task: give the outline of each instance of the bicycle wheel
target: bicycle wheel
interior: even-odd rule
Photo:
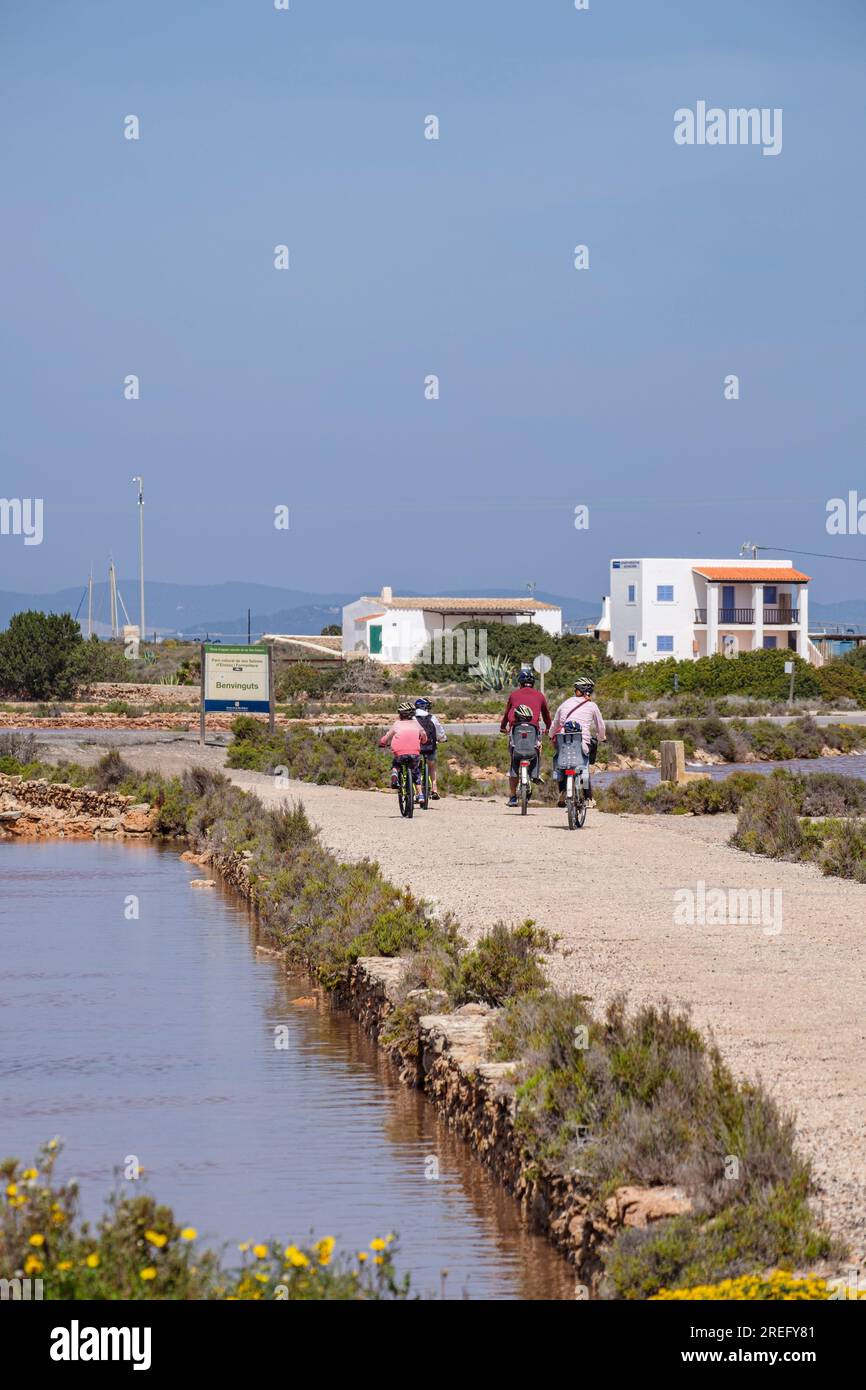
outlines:
[[[576,800],[574,795],[566,797],[566,803],[568,827],[571,830],[578,828],[577,814],[576,809]]]
[[[401,763],[398,774],[398,798],[401,816],[408,818],[412,818],[414,807],[414,787],[411,768],[408,763]]]
[[[430,796],[430,780],[429,763],[427,758],[422,755],[422,766],[420,807],[425,810],[429,808]]]
[[[526,815],[528,811],[529,798],[530,794],[530,783],[525,769],[521,769],[520,796],[520,803],[521,815]]]
[[[575,826],[572,828],[582,828],[586,820],[587,806],[582,782],[578,780],[575,786],[574,808],[575,816]]]

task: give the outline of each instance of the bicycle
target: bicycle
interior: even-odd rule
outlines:
[[[565,796],[568,824],[570,830],[582,828],[586,820],[587,806],[580,769],[567,768],[565,774],[566,779]]]
[[[398,801],[401,817],[411,818],[414,812],[415,792],[411,755],[404,755],[399,758],[397,773],[397,787]]]

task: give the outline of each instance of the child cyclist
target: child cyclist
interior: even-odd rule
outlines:
[[[413,782],[417,791],[420,780],[420,756],[422,747],[427,743],[427,734],[415,717],[415,706],[405,701],[398,706],[398,719],[378,742],[378,746],[383,748],[390,746],[393,756],[391,779],[392,788],[396,788],[398,781],[398,770],[400,759],[408,756],[411,760]]]
[[[422,748],[422,755],[427,761],[430,779],[431,797],[435,800],[440,799],[437,787],[437,768],[436,755],[438,743],[447,741],[447,736],[440,720],[432,711],[432,701],[428,698],[422,697],[415,700],[415,718],[427,734],[427,741]]]

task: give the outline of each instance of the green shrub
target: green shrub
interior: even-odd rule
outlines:
[[[545,986],[545,977],[541,966],[540,955],[553,949],[553,941],[549,934],[536,927],[530,919],[515,928],[498,921],[461,960],[453,988],[454,1003],[479,1002],[498,1007],[510,998],[540,990]]]
[[[774,774],[765,778],[744,800],[739,812],[736,830],[731,842],[743,850],[764,854],[774,858],[797,858],[803,842],[798,805],[789,780]]]

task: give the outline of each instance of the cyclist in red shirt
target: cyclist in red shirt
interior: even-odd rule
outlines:
[[[535,675],[532,670],[523,668],[518,675],[518,687],[510,692],[500,725],[500,732],[511,732],[515,719],[515,713],[518,706],[526,705],[532,712],[532,721],[539,734],[539,740],[543,731],[540,726],[542,721],[546,729],[550,728],[552,721],[545,695],[534,689]],[[509,784],[510,794],[507,805],[517,806],[517,776],[512,770],[509,756]],[[534,776],[532,780],[538,784],[541,780],[540,776]],[[540,772],[540,765],[537,760],[535,771]]]

